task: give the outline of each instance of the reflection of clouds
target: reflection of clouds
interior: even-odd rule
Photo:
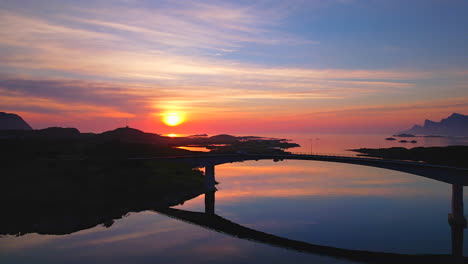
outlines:
[[[423,195],[427,192],[423,190],[415,190],[409,187],[405,188],[397,188],[381,187],[379,188],[341,187],[330,189],[324,189],[324,187],[312,188],[295,188],[275,189],[264,189],[255,187],[250,190],[236,191],[223,190],[217,195],[216,199],[221,201],[224,200],[247,200],[256,197],[268,197],[272,198],[277,197],[282,197],[284,198],[289,197],[312,196],[383,196],[392,197],[390,196],[400,197],[404,195],[412,195],[410,196]]]
[[[0,252],[18,252],[30,248],[41,247],[45,250],[67,252],[69,251],[78,252],[80,256],[107,256],[112,252],[118,256],[120,251],[126,255],[139,254],[166,254],[168,249],[183,247],[210,235],[203,230],[194,226],[167,217],[153,212],[139,212],[131,215],[122,219],[117,220],[111,228],[105,228],[100,226],[63,236],[30,234],[20,237],[4,237],[0,238]],[[224,249],[228,252],[228,246]],[[189,248],[193,248],[190,244]]]
[[[239,254],[243,251],[237,244],[231,243],[232,239],[230,238],[221,238],[214,242],[214,241],[206,243],[198,243],[188,250],[187,254],[191,254],[207,256],[205,260],[213,261],[221,257],[237,256]]]
[[[28,234],[23,236],[18,237],[10,236],[6,236],[0,237],[0,252],[5,253],[25,250],[26,249],[35,247],[43,245],[49,244],[58,240],[60,240],[60,236],[50,236],[52,235],[47,236],[35,234]]]
[[[285,163],[275,163],[269,161],[246,162],[221,165],[216,167],[216,176],[220,184],[216,196],[216,200],[242,200],[254,197],[287,197],[310,196],[378,196],[393,197],[423,195],[428,192],[424,184],[431,181],[414,175],[377,168],[355,165],[310,161],[289,161]]]
[[[66,247],[75,247],[88,246],[92,246],[116,243],[124,242],[132,240],[141,239],[145,239],[145,237],[160,235],[165,233],[169,233],[181,229],[177,225],[171,226],[156,225],[152,226],[150,224],[149,229],[151,230],[147,230],[139,232],[133,232],[122,234],[110,234],[103,238],[88,240],[90,241],[83,241],[78,243],[66,245]],[[166,245],[169,246],[171,245]]]
[[[223,164],[222,171],[223,169],[222,177],[248,177],[265,174],[271,175],[286,176],[284,175],[311,173],[311,174],[318,173],[323,173],[327,171],[327,168],[313,167],[293,166],[280,162],[275,166],[270,165],[258,164],[260,166],[254,166],[256,165],[249,162],[247,162],[241,166],[239,166],[239,163],[229,164]]]

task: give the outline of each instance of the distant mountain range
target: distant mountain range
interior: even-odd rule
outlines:
[[[0,112],[0,130],[32,130],[31,126],[27,123],[19,116],[15,114]]]
[[[398,132],[401,133],[419,135],[426,135],[449,136],[468,136],[468,116],[458,113],[454,113],[447,118],[443,119],[439,122],[429,120],[425,120],[423,127],[419,125],[414,125],[411,129],[404,131]]]

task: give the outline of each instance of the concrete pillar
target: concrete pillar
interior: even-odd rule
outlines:
[[[215,190],[215,182],[216,184],[215,177],[215,166],[213,165],[209,166],[206,166],[205,169],[205,187],[210,190]]]
[[[451,225],[451,229],[452,247],[452,255],[454,260],[453,263],[456,264],[460,264],[464,263],[463,248],[464,233],[463,235],[464,228],[463,226]]]
[[[464,263],[463,252],[463,239],[464,241],[463,233],[463,229],[466,228],[466,219],[463,212],[463,186],[459,184],[452,184],[452,191],[451,212],[449,215],[449,223],[451,227],[452,249],[452,255],[454,259],[454,263]]]
[[[459,184],[452,184],[452,195],[451,210],[451,214],[452,214],[454,218],[459,219],[464,218],[463,213],[463,186]]]
[[[215,190],[208,192],[205,193],[205,213],[209,215],[214,215],[215,213]]]

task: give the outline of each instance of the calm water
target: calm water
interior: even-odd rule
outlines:
[[[250,161],[219,165],[215,169],[218,182],[215,205],[216,214],[237,224],[274,235],[315,244],[351,249],[415,254],[428,253],[451,254],[451,235],[447,217],[450,210],[451,185],[400,172],[362,166],[312,161]],[[99,226],[64,236],[28,234],[20,237],[5,236],[0,238],[0,263],[228,263],[353,263],[346,260],[298,252],[233,237],[151,211],[132,213],[117,221],[109,228]],[[204,212],[205,208],[203,195],[176,207],[184,210]],[[468,253],[466,245],[463,252]]]
[[[395,138],[398,140],[390,141],[384,139],[392,135],[378,134],[366,134],[368,135],[358,134],[353,135],[347,134],[293,134],[289,135],[275,134],[262,135],[263,136],[269,137],[290,139],[292,142],[300,144],[302,146],[287,150],[293,153],[313,153],[356,155],[359,153],[349,151],[350,149],[367,148],[379,148],[402,147],[408,148],[419,147],[446,146],[453,145],[468,145],[468,138],[426,137],[402,138]],[[209,151],[209,149],[197,147],[189,147],[185,149],[196,151]],[[401,139],[416,140],[418,143],[399,143]]]

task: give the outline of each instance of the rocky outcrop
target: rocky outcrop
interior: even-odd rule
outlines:
[[[32,130],[31,126],[26,122],[18,115],[9,113],[1,112],[0,113],[0,130]]]
[[[409,130],[400,132],[400,133],[404,133],[420,135],[428,135],[451,136],[468,136],[468,116],[456,113],[454,113],[447,118],[443,119],[439,122],[429,120],[425,120],[424,124],[423,126],[415,125]]]

